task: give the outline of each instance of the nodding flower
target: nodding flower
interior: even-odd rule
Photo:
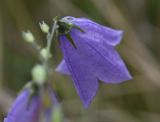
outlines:
[[[33,95],[32,97],[29,89],[24,89],[18,96],[14,102],[7,116],[4,120],[4,122],[39,122],[40,109],[41,103],[40,97],[37,95]]]
[[[62,51],[64,59],[55,70],[61,73],[70,75],[73,79],[77,92],[81,99],[85,107],[88,107],[93,98],[96,94],[99,85],[99,81],[109,84],[109,83],[114,84],[120,83],[124,81],[132,79],[132,78],[125,64],[118,53],[115,48],[121,41],[123,35],[123,31],[119,30],[112,29],[108,27],[104,26],[85,18],[76,18],[68,16],[60,20],[59,28],[60,34],[58,35],[60,47]]]

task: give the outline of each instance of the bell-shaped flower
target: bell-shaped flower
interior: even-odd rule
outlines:
[[[56,70],[59,72],[66,74],[70,74],[74,81],[74,84],[79,95],[84,104],[85,107],[89,107],[88,106],[93,98],[96,94],[99,85],[98,80],[102,81],[105,83],[110,83],[115,84],[120,83],[124,81],[129,80],[132,78],[125,65],[123,61],[117,52],[115,48],[115,46],[119,44],[123,35],[123,32],[119,30],[115,30],[98,24],[88,19],[83,18],[65,17],[60,21],[67,23],[72,24],[76,27],[79,27],[79,29],[72,27],[69,32],[70,36],[70,38],[67,37],[65,33],[60,35],[59,34],[60,47],[63,53],[64,59],[59,65]],[[70,39],[74,40],[74,46],[71,42]],[[80,29],[82,29],[84,32],[80,31]]]
[[[19,95],[16,99],[11,108],[7,116],[4,120],[4,122],[39,122],[39,118],[40,112],[39,114],[40,106],[41,106],[40,97],[35,95],[33,96],[31,96],[30,91],[29,89],[24,89]]]

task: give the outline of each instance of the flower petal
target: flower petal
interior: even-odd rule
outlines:
[[[30,94],[28,89],[23,91],[22,91],[20,95],[17,98],[11,108],[7,117],[7,118],[4,119],[4,122],[38,122],[39,114],[40,104],[40,100],[38,96],[34,96],[31,101],[28,107],[28,102]]]
[[[114,48],[115,47],[94,44],[95,43],[88,43],[88,45],[91,49],[95,51],[93,57],[90,57],[90,65],[94,65],[95,69],[96,75],[98,78],[100,80],[106,83],[120,83],[125,81],[128,80],[132,79],[132,78],[125,65],[121,58],[117,52]]]
[[[75,41],[76,40],[77,43],[85,43],[83,46],[83,49],[82,51],[81,49],[81,55],[82,53],[83,50],[83,54],[84,56],[84,53],[88,53],[89,57],[88,61],[85,62],[89,65],[93,66],[94,68],[92,72],[95,72],[96,76],[98,79],[103,81],[107,83],[119,83],[128,80],[132,79],[132,78],[125,65],[123,61],[113,46],[107,45],[102,45],[98,43],[100,42],[92,41],[92,39],[88,39],[84,38],[84,34],[79,32],[75,29],[74,29],[71,31],[72,37]],[[84,45],[88,45],[86,46],[84,46]],[[83,44],[78,44],[81,45]]]
[[[64,59],[63,59],[57,67],[55,71],[63,74],[70,75],[70,73],[68,69]]]
[[[95,41],[92,41],[92,39],[88,39],[84,38],[84,34],[80,32],[75,29],[74,28],[71,32],[72,37],[79,49],[76,49],[79,51],[77,55],[82,58],[81,59],[77,61],[80,63],[83,56],[83,61],[85,58],[85,62],[89,67],[92,73],[94,73],[96,77],[106,83],[120,83],[124,81],[132,79],[132,78],[125,65],[121,58],[117,52],[112,46],[108,45],[102,45]],[[66,67],[65,64],[65,62],[63,62],[63,66]],[[77,50],[75,50],[71,52],[73,53]],[[63,41],[67,41],[67,42],[69,41],[65,40]]]
[[[65,36],[61,36],[60,39],[61,43],[61,47],[64,57],[66,63],[69,70],[74,81],[74,84],[79,95],[84,104],[85,107],[89,107],[88,106],[95,95],[98,89],[98,81],[96,77],[94,75],[91,69],[90,64],[89,66],[86,62],[86,58],[81,57],[81,54],[79,55],[83,49],[80,49],[78,45],[78,49],[75,49],[67,39]],[[84,55],[86,56],[85,53]],[[82,46],[81,48],[83,48]]]
[[[70,22],[76,25],[77,26],[78,26],[86,32],[86,34],[82,36],[84,36],[84,38],[88,39],[88,38],[92,40],[93,41],[101,42],[101,44],[108,44],[114,46],[118,45],[120,42],[123,35],[123,31],[119,30],[112,29],[108,27],[104,26],[103,26],[88,19],[84,18],[76,18],[68,16],[63,19],[65,19],[69,22]]]

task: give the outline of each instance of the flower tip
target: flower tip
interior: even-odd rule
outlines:
[[[56,67],[55,71],[58,73],[67,74],[65,75],[70,75],[70,71],[69,71],[64,59],[63,59],[60,64]]]
[[[116,42],[114,45],[114,46],[118,45],[121,41],[124,34],[124,31],[120,30],[116,30],[115,41],[116,39],[115,43]]]
[[[3,119],[5,120],[2,122],[14,122],[13,119],[10,118],[12,117],[8,118],[7,117]]]
[[[98,86],[97,86],[95,91],[91,93],[93,94],[91,95],[86,97],[85,99],[81,96],[80,96],[83,103],[84,108],[87,109],[90,105],[93,99],[96,95],[98,88]]]
[[[122,38],[124,35],[124,31],[120,30],[117,32],[119,32],[119,36]]]
[[[56,66],[55,72],[60,73],[66,75],[70,75],[70,74],[67,68],[65,68],[58,66],[57,68]]]
[[[133,78],[129,71],[128,72],[126,76],[126,78],[124,78],[124,81],[132,80]]]
[[[125,32],[121,30],[117,31],[119,32],[119,36],[123,37],[124,33]]]
[[[90,102],[86,103],[83,104],[85,105],[83,105],[85,109],[89,109],[88,108],[90,104]]]
[[[93,99],[95,95],[93,97],[88,99],[89,100],[83,101],[83,105],[85,109],[88,109],[92,101],[92,99]]]
[[[128,79],[128,80],[132,80],[133,78],[131,74],[129,74]]]

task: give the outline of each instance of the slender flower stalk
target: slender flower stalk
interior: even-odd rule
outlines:
[[[48,80],[49,74],[48,76],[49,70],[49,59],[51,58],[51,54],[50,52],[52,41],[56,31],[57,22],[55,19],[51,32],[49,32],[49,28],[44,22],[41,24],[40,25],[41,30],[46,33],[47,33],[47,43],[45,48],[41,48],[35,41],[35,39],[33,35],[30,31],[26,32],[23,32],[23,36],[26,42],[31,43],[37,50],[39,52],[41,64],[38,64],[34,66],[31,73],[32,73],[32,81],[28,84],[27,84],[25,88],[16,99],[11,108],[7,116],[4,120],[4,122],[39,122],[39,118],[41,110],[43,110],[42,107],[41,102],[42,94],[38,94],[41,93],[43,93],[45,88],[49,81]],[[58,100],[56,100],[56,103],[58,103]]]
[[[54,22],[51,32],[52,33],[48,35],[47,44],[47,50],[50,51],[52,41],[56,31],[57,27],[57,21],[55,19]]]

